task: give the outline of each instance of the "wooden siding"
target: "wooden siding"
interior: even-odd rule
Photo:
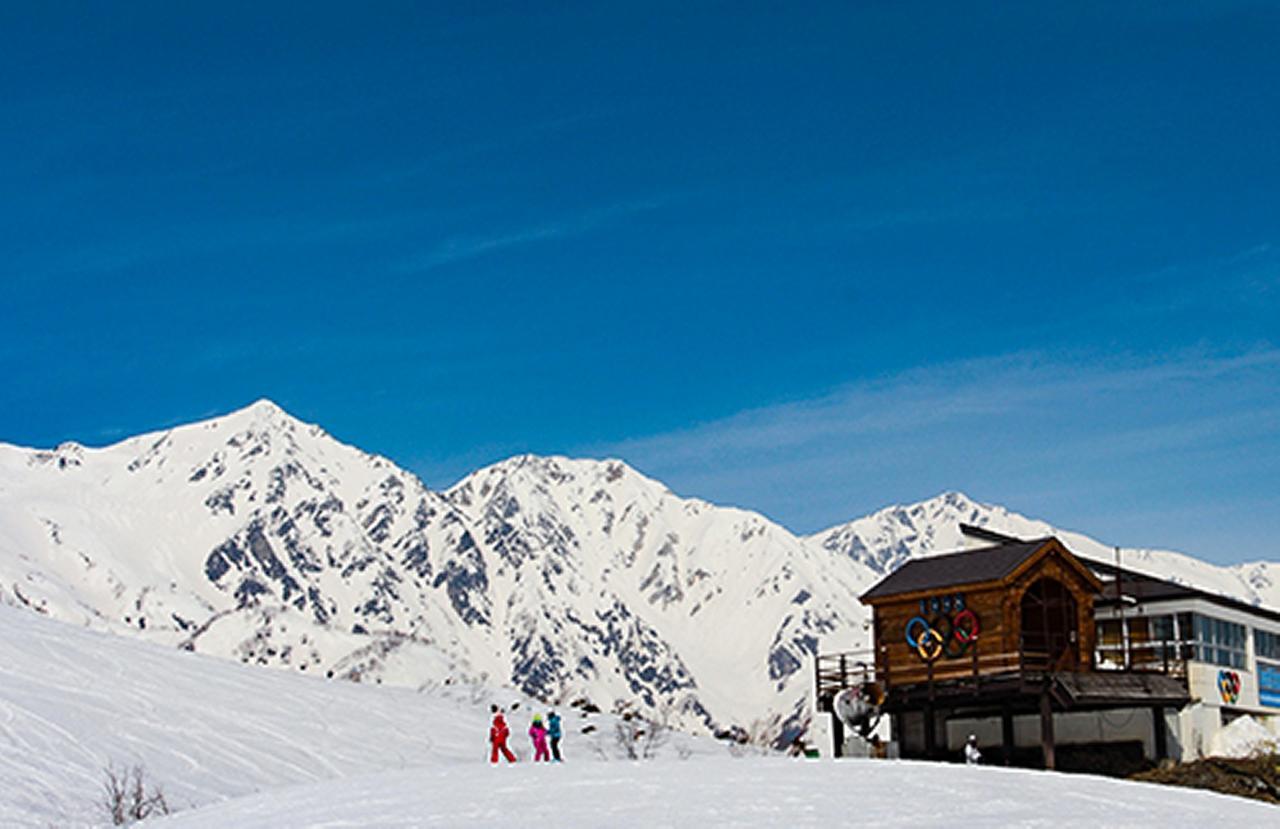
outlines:
[[[996,674],[1018,669],[1021,664],[1021,602],[1027,590],[1040,578],[1054,578],[1066,588],[1076,603],[1075,665],[1048,666],[1066,670],[1089,670],[1094,647],[1093,603],[1100,585],[1061,544],[1051,540],[1044,550],[1001,582],[950,586],[935,592],[917,591],[899,596],[883,596],[872,601],[877,671],[891,686],[925,681],[926,674],[936,680],[978,674]],[[933,661],[932,668],[906,640],[906,628],[916,616],[932,624],[937,619],[942,634],[960,612],[955,609],[955,596],[963,596],[963,607],[977,616],[980,625],[977,642],[963,649],[953,644],[951,654],[945,653]],[[1045,655],[1025,654],[1031,662]],[[945,612],[947,599],[952,599],[951,612]],[[933,611],[933,599],[939,599],[939,610]]]

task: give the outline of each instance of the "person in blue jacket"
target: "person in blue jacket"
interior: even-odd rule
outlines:
[[[561,718],[555,711],[551,711],[548,716],[547,732],[550,742],[552,755],[554,762],[562,762],[560,750],[560,743],[562,735]]]

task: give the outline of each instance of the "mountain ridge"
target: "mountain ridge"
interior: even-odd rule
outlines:
[[[465,680],[509,685],[550,702],[586,697],[604,706],[634,705],[690,730],[764,738],[804,728],[808,657],[817,649],[855,649],[869,644],[860,594],[904,560],[959,547],[959,521],[1009,532],[1056,533],[1051,526],[952,491],[916,504],[896,505],[804,538],[752,511],[680,496],[624,462],[523,454],[491,464],[436,492],[386,457],[365,453],[264,399],[227,415],[141,435],[96,449],[65,442],[51,451],[0,445],[0,600],[59,618],[255,664],[361,681],[417,686]],[[1131,552],[1138,565],[1168,569],[1259,601],[1274,601],[1276,581],[1269,562],[1234,571],[1158,550]],[[1093,554],[1109,549],[1079,534],[1060,533],[1074,549]]]

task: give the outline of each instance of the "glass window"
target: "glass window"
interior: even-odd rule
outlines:
[[[1280,634],[1262,630],[1254,629],[1254,635],[1256,656],[1261,658],[1280,661]]]
[[[1096,624],[1097,643],[1099,647],[1119,647],[1122,643],[1122,630],[1120,620],[1101,620]]]
[[[1150,617],[1150,626],[1151,636],[1153,640],[1164,642],[1171,642],[1176,640],[1173,621],[1173,617],[1168,615]]]
[[[1195,614],[1193,626],[1197,645],[1197,658],[1201,661],[1229,667],[1243,668],[1245,664],[1246,628],[1242,625],[1211,617]]]
[[[1116,619],[1097,621],[1095,626],[1096,640],[1095,660],[1099,668],[1122,668],[1124,664],[1122,627],[1120,620]]]

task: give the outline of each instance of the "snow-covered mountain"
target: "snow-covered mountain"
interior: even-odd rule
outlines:
[[[1056,535],[1079,556],[1110,563],[1115,561],[1115,549],[1081,533],[1056,527],[1044,521],[1027,518],[999,506],[978,503],[958,492],[949,492],[920,503],[892,506],[808,537],[806,541],[839,556],[846,556],[874,571],[879,578],[911,559],[987,543],[965,537],[959,529],[962,522],[1018,537],[1033,538]],[[1223,568],[1181,553],[1159,550],[1122,548],[1121,561],[1124,567],[1249,602],[1280,609],[1280,564],[1273,562],[1250,562]]]
[[[606,698],[636,696],[648,702],[686,704],[709,724],[754,730],[765,725],[756,721],[797,713],[809,680],[799,669],[824,635],[834,643],[862,643],[864,614],[856,597],[870,585],[873,576],[860,567],[829,567],[831,557],[757,514],[678,497],[619,461],[589,461],[520,456],[477,472],[444,494],[451,505],[465,516],[479,546],[495,558],[494,594],[506,598],[506,640],[512,643],[512,667],[529,693],[555,694],[566,681],[602,687]]]
[[[46,452],[0,444],[0,600],[60,619],[250,663],[367,682],[415,686],[465,681],[512,686],[548,702],[585,697],[605,708],[632,703],[690,730],[775,736],[803,722],[809,678],[803,667],[813,650],[864,648],[868,635],[858,595],[907,558],[962,546],[960,521],[1021,535],[1045,535],[1054,528],[953,493],[914,505],[893,507],[803,540],[757,514],[680,497],[621,462],[521,456],[479,470],[445,492],[435,492],[385,458],[368,455],[262,401],[226,416],[93,449],[68,443]],[[1173,553],[1134,551],[1124,561],[1233,595],[1280,606],[1271,564],[1222,569]],[[1062,535],[1080,553],[1111,556],[1110,549],[1081,535]]]
[[[585,696],[603,707],[630,701],[694,730],[774,731],[800,716],[808,679],[801,668],[821,637],[847,647],[863,642],[863,612],[856,598],[873,575],[857,566],[829,567],[830,556],[755,514],[680,498],[620,462],[518,457],[480,471],[440,494],[385,459],[367,455],[263,401],[231,415],[94,450],[69,443],[47,452],[0,445],[0,597],[48,615],[246,662],[368,681],[415,685],[461,680],[513,685],[540,699],[561,700]]]

